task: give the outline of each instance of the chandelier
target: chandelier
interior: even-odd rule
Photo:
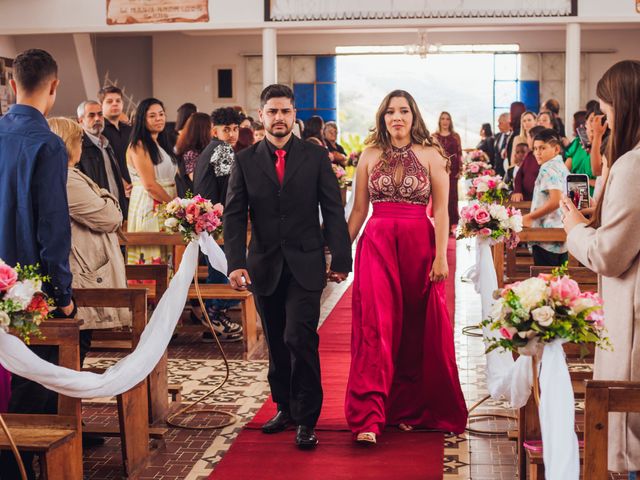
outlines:
[[[419,55],[420,58],[425,59],[429,52],[429,44],[427,38],[427,30],[419,30],[418,33],[419,38],[418,43],[411,45],[405,46],[405,52],[410,55]]]

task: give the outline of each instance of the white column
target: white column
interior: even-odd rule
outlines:
[[[96,100],[98,92],[101,84],[99,80],[95,58],[91,42],[91,38],[89,34],[73,34],[73,38],[75,46],[85,92],[85,99]]]
[[[277,36],[275,28],[265,28],[263,31],[263,40],[262,44],[263,48],[262,54],[263,64],[263,87],[277,83]]]
[[[581,27],[579,23],[568,23],[566,28],[565,79],[565,125],[569,132],[573,123],[573,114],[577,111],[581,109],[580,103],[581,93],[580,63],[581,59]]]

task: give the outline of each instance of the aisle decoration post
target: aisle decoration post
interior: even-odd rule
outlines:
[[[197,240],[203,250],[211,259],[214,255],[213,251],[221,251],[219,246],[211,238],[222,239],[223,231],[222,218],[224,210],[222,204],[215,204],[199,195],[193,196],[188,193],[186,198],[176,198],[169,202],[158,207],[156,214],[164,218],[164,225],[167,230],[174,233],[181,233],[186,243],[190,243]],[[200,291],[197,268],[197,264],[194,276],[195,288],[199,304],[207,324],[221,352],[225,366],[225,376],[219,385],[203,394],[197,400],[174,413],[167,420],[168,424],[177,427],[191,429],[218,429],[235,423],[236,419],[235,415],[226,411],[210,407],[201,408],[191,414],[191,419],[195,413],[213,413],[224,416],[229,417],[229,421],[213,426],[196,426],[178,422],[177,418],[193,410],[195,406],[201,403],[223,387],[228,380],[230,373],[230,367],[226,355],[214,330]],[[212,263],[213,267],[226,273],[226,260],[217,267]]]
[[[496,301],[489,316],[481,324],[492,331],[499,331],[499,336],[486,336],[487,353],[501,349],[508,352],[517,352],[521,355],[514,366],[511,380],[513,392],[519,393],[511,399],[516,408],[527,403],[532,387],[539,410],[546,479],[579,480],[579,458],[578,441],[575,432],[575,417],[574,394],[562,343],[573,342],[583,346],[594,343],[598,348],[610,349],[611,345],[605,334],[602,301],[598,295],[588,292],[581,292],[578,283],[567,276],[564,267],[553,271],[551,275],[542,275],[509,285],[496,292]]]

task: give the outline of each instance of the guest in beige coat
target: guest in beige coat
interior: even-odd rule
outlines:
[[[127,288],[124,259],[119,246],[118,237],[123,217],[116,198],[106,190],[101,188],[75,167],[80,158],[81,150],[82,129],[77,123],[65,118],[53,118],[48,121],[52,131],[62,138],[66,146],[69,159],[67,191],[71,222],[72,243],[69,261],[73,277],[72,288]],[[127,309],[113,308],[85,308],[78,308],[77,318],[84,320],[81,330],[81,355],[83,359],[90,345],[91,330],[103,329],[127,326],[131,325],[131,315]]]
[[[640,191],[638,177],[640,171],[640,61],[622,61],[610,68],[598,83],[597,94],[612,131],[608,156],[610,169],[603,193],[591,226],[575,208],[572,201],[564,197],[561,202],[569,251],[584,265],[599,274],[600,292],[604,301],[605,323],[614,351],[596,351],[594,377],[599,380],[640,381],[640,242],[637,237],[640,230]],[[610,470],[618,472],[631,472],[630,477],[635,479],[635,473],[640,470],[640,414],[610,413],[608,456]]]

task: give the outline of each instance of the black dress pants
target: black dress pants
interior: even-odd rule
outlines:
[[[268,296],[255,295],[268,345],[270,359],[268,377],[273,399],[278,405],[278,409],[289,413],[296,424],[314,427],[320,414],[323,399],[318,348],[319,338],[317,331],[320,312],[320,301],[322,290],[314,291],[306,290],[296,281],[285,261],[277,287],[273,294]]]

